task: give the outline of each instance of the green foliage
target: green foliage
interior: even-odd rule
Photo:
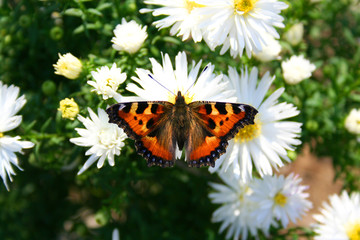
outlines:
[[[261,73],[270,70],[271,74],[276,76],[275,87],[286,87],[281,100],[297,105],[302,114],[292,120],[303,122],[302,144],[309,144],[316,155],[332,157],[339,176],[344,176],[344,187],[350,190],[359,189],[360,148],[355,135],[348,133],[344,126],[344,120],[352,108],[360,108],[360,48],[358,36],[360,36],[360,14],[353,1],[338,1],[324,0],[319,2],[304,0],[288,2],[290,6],[284,13],[286,28],[278,31],[283,35],[293,23],[302,22],[305,27],[304,39],[300,44],[293,46],[281,39],[283,48],[282,57],[286,59],[293,55],[304,55],[318,67],[312,77],[296,85],[287,85],[283,80],[280,60],[264,63],[245,57],[234,59],[227,53],[221,56],[218,49],[213,53],[205,43],[182,42],[180,38],[169,35],[169,29],[158,30],[151,24],[157,19],[150,14],[140,14],[138,10],[147,6],[141,1],[130,0],[96,1],[44,1],[26,0],[0,2],[0,81],[20,87],[21,93],[26,95],[27,103],[20,113],[23,117],[23,124],[13,133],[35,143],[35,147],[19,157],[20,165],[25,171],[16,170],[17,175],[8,193],[4,187],[0,187],[0,239],[111,239],[111,231],[118,227],[122,239],[223,239],[225,235],[217,233],[220,225],[211,223],[211,215],[217,206],[211,204],[207,196],[209,190],[208,183],[218,181],[217,177],[208,173],[207,169],[190,169],[180,163],[171,169],[148,168],[145,161],[134,152],[133,143],[129,139],[114,167],[106,165],[100,170],[93,166],[80,176],[75,175],[87,158],[84,148],[80,148],[69,142],[70,138],[77,136],[75,128],[83,126],[80,122],[63,119],[57,109],[61,99],[73,97],[79,105],[81,116],[88,116],[87,107],[95,108],[113,104],[112,99],[105,102],[93,92],[86,82],[92,78],[90,72],[101,66],[110,66],[115,62],[129,78],[120,87],[120,94],[129,95],[124,89],[138,67],[151,69],[150,57],[161,61],[161,53],[167,53],[173,57],[180,51],[186,50],[194,61],[203,60],[203,66],[210,62],[214,63],[217,71],[227,72],[228,66],[258,66]],[[116,51],[111,47],[112,30],[123,18],[148,26],[148,38],[139,52],[133,55]],[[58,60],[58,53],[64,54],[69,52],[83,61],[84,68],[81,77],[75,81],[54,74],[53,64]],[[313,234],[306,229],[289,230],[288,236],[296,240],[299,231],[307,238]],[[89,227],[87,219],[96,219],[96,227]],[[281,239],[285,236],[272,231],[274,238]]]

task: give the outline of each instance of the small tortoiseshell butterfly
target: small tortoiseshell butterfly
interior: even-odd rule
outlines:
[[[245,104],[203,101],[197,101],[187,104],[184,97],[180,91],[179,91],[175,99],[175,104],[165,101],[149,101],[120,103],[113,105],[106,110],[109,116],[109,122],[114,123],[123,129],[128,136],[135,141],[136,151],[147,160],[149,166],[157,165],[163,167],[168,167],[173,166],[176,159],[176,149],[182,150],[185,146],[186,158],[189,167],[215,166],[215,161],[224,153],[230,139],[234,137],[238,132],[240,128],[250,124],[254,124],[254,118],[258,111],[251,106]]]

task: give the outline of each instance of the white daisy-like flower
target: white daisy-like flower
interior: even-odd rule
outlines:
[[[278,176],[264,176],[262,180],[257,179],[250,184],[250,188],[254,191],[250,198],[250,201],[256,202],[258,206],[252,213],[256,220],[262,227],[264,229],[269,229],[271,225],[278,227],[275,220],[280,221],[283,227],[286,228],[289,222],[295,223],[299,219],[312,207],[312,203],[308,200],[309,194],[303,191],[308,190],[308,186],[299,185],[302,179],[290,173],[286,178],[282,175]]]
[[[295,24],[291,27],[289,29],[284,35],[284,38],[292,45],[296,45],[300,43],[303,39],[304,29],[304,25],[301,23],[296,23],[298,24]]]
[[[22,120],[22,116],[16,115],[21,108],[25,105],[26,101],[24,94],[18,98],[20,89],[13,85],[8,86],[3,84],[0,80],[0,107],[1,111],[0,118],[0,134],[14,129],[18,127]]]
[[[317,235],[314,239],[321,240],[319,239],[340,240],[348,240],[359,239],[360,235],[360,192],[354,192],[349,196],[347,192],[343,190],[341,196],[335,195],[330,196],[330,203],[324,202],[320,213],[313,216],[316,221],[318,222],[315,226],[314,230]]]
[[[123,18],[120,25],[119,23],[115,28],[114,33],[115,37],[113,37],[111,41],[113,44],[113,48],[119,51],[125,51],[131,54],[135,53],[136,52],[140,49],[147,37],[147,31],[146,33],[147,26],[142,26],[138,24],[133,20],[132,19],[129,23]]]
[[[86,170],[97,160],[97,167],[100,168],[102,167],[106,159],[107,159],[110,166],[114,166],[114,155],[120,155],[121,148],[124,146],[124,141],[127,137],[123,130],[116,125],[108,122],[109,121],[107,113],[102,109],[98,108],[98,116],[88,107],[88,111],[90,115],[90,118],[85,118],[80,115],[78,116],[78,120],[82,122],[86,128],[77,128],[75,129],[81,137],[73,138],[70,139],[70,142],[83,147],[91,147],[85,154],[90,156],[78,173],[78,175],[82,173]]]
[[[162,65],[154,59],[150,59],[152,66],[152,73],[148,70],[138,68],[136,71],[138,77],[132,77],[133,80],[138,83],[141,87],[135,84],[129,83],[126,90],[133,92],[138,96],[137,100],[148,100],[167,101],[175,103],[175,98],[179,90],[185,98],[186,103],[189,103],[193,101],[201,101],[205,100],[210,101],[235,101],[234,97],[235,91],[229,87],[229,82],[223,80],[223,74],[217,75],[213,73],[215,67],[211,64],[207,65],[199,75],[201,61],[198,63],[192,62],[192,66],[189,71],[187,59],[185,52],[179,52],[175,59],[175,70],[167,53],[164,55]]]
[[[309,78],[314,70],[316,69],[315,65],[310,62],[309,60],[305,59],[303,55],[299,55],[301,56],[292,56],[289,60],[285,61],[283,61],[281,65],[283,73],[283,76],[286,83],[293,85],[298,83],[305,79]]]
[[[248,184],[242,182],[228,174],[219,174],[219,175],[225,184],[211,183],[210,184],[214,191],[208,195],[212,203],[222,205],[212,214],[212,222],[222,222],[219,231],[221,233],[228,227],[226,238],[228,239],[233,236],[233,239],[240,239],[244,240],[248,238],[248,235],[257,236],[258,225],[256,221],[256,217],[253,216],[252,212],[258,207],[256,202],[252,202],[250,198],[252,191]]]
[[[18,97],[20,89],[12,85],[9,86],[5,85],[0,81],[0,148],[0,175],[7,190],[10,190],[6,179],[9,178],[12,182],[12,175],[16,175],[12,167],[12,165],[16,166],[18,169],[22,170],[19,166],[18,158],[15,153],[23,153],[22,149],[32,148],[35,145],[29,141],[20,141],[20,136],[12,137],[8,136],[3,133],[10,131],[14,129],[19,126],[22,120],[22,116],[16,115],[26,102],[25,95]]]
[[[284,103],[278,103],[278,99],[284,91],[284,88],[280,88],[265,99],[266,92],[267,93],[274,78],[270,76],[269,72],[266,72],[258,84],[258,70],[255,66],[249,74],[247,69],[242,70],[240,77],[235,69],[230,67],[229,70],[229,77],[226,77],[231,84],[231,88],[236,90],[237,98],[236,102],[238,102],[251,105],[257,109],[258,113],[255,118],[255,124],[246,126],[240,130],[233,140],[230,141],[226,153],[217,160],[214,168],[209,168],[210,172],[218,171],[223,172],[229,171],[244,181],[248,181],[252,178],[253,163],[260,176],[268,175],[272,175],[274,167],[276,169],[284,165],[282,159],[289,162],[290,160],[287,155],[287,150],[294,151],[294,145],[298,145],[302,142],[297,139],[301,132],[301,123],[282,120],[293,117],[300,113],[292,104]]]
[[[115,63],[114,63],[110,69],[106,66],[96,69],[96,71],[92,71],[91,74],[95,81],[87,81],[88,84],[94,87],[93,91],[100,95],[101,94],[104,100],[108,99],[109,98],[114,98],[118,97],[119,93],[116,92],[120,84],[124,82],[125,81],[127,76],[126,73],[121,73],[121,69],[117,67]]]
[[[274,39],[272,36],[269,36],[269,38],[268,45],[266,45],[262,44],[262,50],[256,53],[254,53],[254,57],[263,62],[266,62],[271,61],[276,59],[280,59],[279,55],[281,51],[281,46],[278,40]]]
[[[69,79],[77,79],[82,71],[82,65],[81,61],[70,53],[63,54],[65,55],[57,54],[59,55],[59,59],[56,64],[53,65],[55,69],[55,74],[61,75]]]
[[[360,109],[352,109],[347,117],[346,116],[345,123],[345,128],[351,133],[356,134],[360,134]]]
[[[202,40],[202,31],[199,27],[200,15],[196,14],[196,11],[193,10],[200,7],[204,7],[203,5],[199,4],[192,0],[174,0],[170,1],[166,0],[146,0],[144,3],[163,6],[154,10],[150,9],[141,9],[140,12],[143,13],[152,11],[153,16],[166,15],[169,16],[154,22],[154,25],[159,29],[166,28],[172,26],[170,30],[170,34],[173,35],[182,36],[182,40],[184,41],[191,37],[193,38],[194,42],[198,42]]]
[[[268,45],[269,40],[264,33],[270,34],[274,38],[279,38],[279,35],[274,27],[284,28],[283,22],[284,18],[278,14],[289,6],[282,2],[275,0],[197,0],[196,2],[200,4],[206,5],[206,7],[196,9],[196,14],[202,15],[200,26],[206,34],[205,40],[211,49],[214,49],[216,46],[223,45],[219,54],[224,54],[229,48],[232,57],[242,56],[244,47],[248,56],[250,58],[252,52],[256,53],[263,49],[261,44]]]

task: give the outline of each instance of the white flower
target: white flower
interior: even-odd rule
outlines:
[[[352,109],[347,117],[346,116],[345,123],[345,128],[351,133],[356,134],[360,134],[360,109]]]
[[[18,158],[14,153],[23,153],[22,150],[24,148],[30,148],[34,146],[33,142],[27,141],[20,141],[20,136],[12,137],[8,136],[3,133],[14,129],[19,126],[22,120],[22,116],[16,115],[26,102],[25,95],[18,97],[19,93],[19,88],[12,85],[9,86],[5,85],[0,81],[0,147],[0,175],[7,190],[10,190],[7,181],[7,177],[12,181],[12,175],[16,175],[11,165],[15,165],[18,169],[22,170],[19,166]]]
[[[116,92],[120,84],[124,82],[125,81],[127,76],[126,73],[121,73],[121,69],[116,67],[116,66],[115,62],[110,69],[106,66],[99,68],[94,71],[91,72],[92,76],[95,80],[96,81],[87,81],[88,84],[94,87],[93,91],[100,95],[101,94],[104,100],[105,100],[109,98],[117,97],[118,93]]]
[[[315,65],[301,55],[302,56],[292,56],[289,60],[285,61],[282,62],[281,67],[282,65],[283,76],[285,80],[285,82],[292,85],[301,82],[301,81],[310,77],[312,72],[316,69]]]
[[[304,192],[309,187],[300,185],[302,179],[290,173],[285,179],[283,175],[277,176],[264,176],[262,180],[257,179],[249,185],[254,190],[249,200],[257,203],[258,207],[252,212],[253,216],[256,217],[256,221],[261,225],[263,229],[269,229],[271,224],[278,227],[276,222],[273,220],[279,220],[285,229],[290,221],[294,223],[299,219],[312,207],[312,203],[308,200],[309,194]]]
[[[213,72],[215,67],[209,63],[199,75],[199,70],[201,65],[201,61],[195,65],[194,61],[190,70],[188,70],[188,64],[185,52],[180,52],[175,59],[175,71],[168,55],[163,56],[163,60],[162,65],[154,59],[150,59],[152,66],[152,73],[147,70],[138,68],[136,71],[138,77],[131,78],[141,86],[133,84],[128,84],[127,89],[139,96],[138,100],[149,100],[168,101],[174,103],[178,91],[181,91],[184,96],[187,103],[194,101],[208,100],[209,101],[228,101],[235,100],[234,95],[234,90],[229,90],[229,83],[222,80],[223,75],[216,76]]]
[[[290,28],[289,29],[284,35],[284,37],[290,44],[295,45],[299,44],[302,41],[304,32],[304,26],[302,23],[298,23],[296,24],[295,24]]]
[[[14,129],[19,126],[22,120],[22,116],[16,115],[19,110],[25,105],[26,101],[24,94],[18,98],[19,93],[20,89],[13,85],[8,86],[3,84],[0,80],[0,113],[1,111],[0,118],[0,134]]]
[[[109,119],[107,113],[102,109],[98,108],[98,116],[89,108],[88,109],[91,119],[82,117],[80,114],[77,119],[82,122],[86,128],[77,128],[75,129],[81,137],[73,138],[70,139],[71,142],[77,145],[85,147],[92,147],[84,155],[91,155],[84,165],[78,173],[78,175],[82,173],[90,167],[94,162],[98,160],[97,165],[98,169],[102,167],[107,158],[110,166],[114,166],[114,155],[120,155],[120,150],[124,145],[123,141],[125,140],[126,136],[122,129],[115,124],[108,123]]]
[[[230,54],[235,58],[237,55],[242,56],[244,47],[249,58],[252,52],[256,53],[263,49],[261,44],[268,45],[270,39],[264,34],[267,33],[276,38],[280,37],[274,27],[284,27],[283,21],[283,17],[279,15],[280,11],[289,7],[285,3],[275,0],[197,0],[196,2],[200,4],[206,5],[206,7],[196,9],[196,13],[202,15],[200,26],[206,33],[204,37],[206,42],[212,50],[217,46],[223,45],[220,54],[224,54],[230,47]]]
[[[160,29],[172,26],[170,30],[170,34],[173,35],[182,36],[182,40],[185,41],[191,36],[196,43],[202,40],[202,32],[199,25],[200,16],[193,11],[195,9],[204,6],[199,4],[192,0],[174,0],[170,1],[166,0],[146,0],[145,2],[146,4],[159,5],[164,6],[155,10],[149,9],[141,9],[140,12],[143,13],[152,11],[153,16],[166,15],[169,16],[157,21],[153,24],[159,29]]]
[[[112,240],[120,240],[120,237],[119,230],[115,228],[112,233]]]
[[[341,240],[339,239],[347,240],[358,239],[360,231],[360,192],[354,192],[349,196],[347,192],[343,190],[341,196],[335,195],[330,196],[330,203],[324,202],[320,213],[313,216],[315,220],[319,223],[315,225],[314,231],[318,234],[315,238],[319,240],[322,239]]]
[[[219,231],[221,233],[227,228],[228,228],[226,236],[227,239],[233,236],[233,240],[238,239],[246,240],[250,234],[253,236],[257,236],[257,230],[258,226],[256,218],[251,213],[258,207],[255,202],[250,201],[250,197],[252,193],[252,190],[249,185],[242,182],[228,174],[219,174],[219,175],[225,184],[209,183],[215,192],[210,193],[209,197],[212,203],[222,205],[212,214],[212,222],[222,222]]]
[[[61,75],[64,76],[69,79],[76,79],[80,74],[82,70],[82,65],[81,61],[70,53],[63,54],[65,55],[57,54],[59,55],[59,59],[56,64],[53,65],[55,69],[55,74]]]
[[[255,118],[255,124],[246,126],[240,130],[233,140],[230,141],[226,153],[215,162],[215,168],[209,168],[210,172],[218,171],[223,172],[228,171],[245,181],[251,180],[253,168],[252,162],[260,175],[261,176],[273,174],[273,168],[277,168],[283,166],[282,159],[289,161],[286,150],[294,150],[294,145],[298,145],[302,142],[297,139],[301,131],[301,123],[281,120],[298,115],[299,111],[292,104],[284,103],[278,103],[278,99],[285,90],[282,88],[278,89],[267,98],[264,99],[274,78],[270,76],[267,71],[257,85],[258,70],[255,66],[249,74],[247,69],[243,70],[240,77],[235,69],[230,67],[229,70],[229,80],[231,83],[231,88],[236,90],[237,96],[237,102],[243,103],[251,105],[257,109],[258,113]]]
[[[281,46],[278,40],[275,39],[271,36],[269,36],[269,38],[268,45],[266,45],[262,44],[262,50],[254,54],[254,57],[263,62],[266,62],[271,61],[276,59],[280,59],[279,54],[281,51]]]
[[[143,27],[135,22],[136,21],[132,20],[128,23],[123,17],[121,24],[118,24],[115,29],[114,32],[115,37],[113,37],[111,41],[113,44],[113,48],[119,51],[125,51],[131,54],[132,54],[138,51],[146,39],[147,37],[146,26]]]

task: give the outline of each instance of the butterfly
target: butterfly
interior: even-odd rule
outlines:
[[[163,167],[169,167],[173,166],[176,159],[176,152],[185,149],[185,156],[189,167],[215,166],[215,160],[219,158],[226,150],[229,140],[237,134],[240,128],[250,124],[254,124],[254,118],[258,111],[254,107],[245,104],[203,101],[195,101],[187,104],[184,97],[179,90],[175,99],[175,103],[164,101],[148,101],[117,103],[109,107],[106,111],[109,116],[109,123],[114,123],[124,130],[127,135],[135,141],[135,145],[138,153],[146,159],[149,167],[155,165]]]

